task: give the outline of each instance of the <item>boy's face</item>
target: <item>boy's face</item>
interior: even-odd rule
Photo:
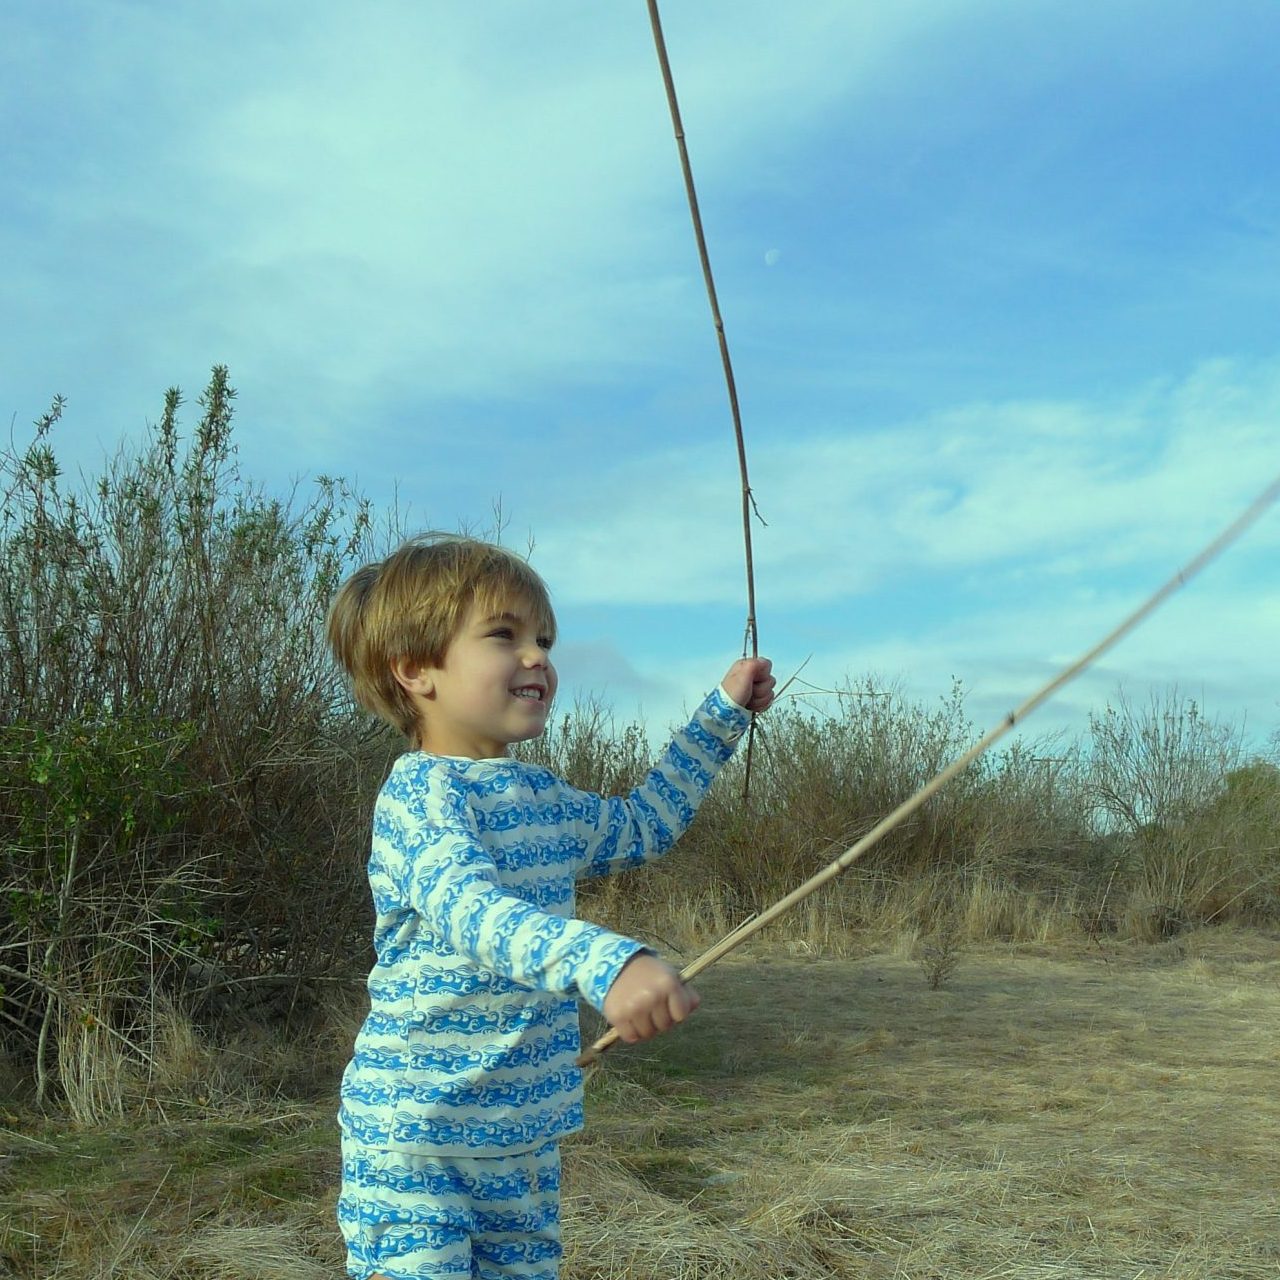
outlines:
[[[532,610],[526,604],[510,603],[494,611],[472,607],[438,667],[418,667],[411,682],[402,681],[416,702],[422,727],[420,748],[435,754],[481,759],[507,755],[508,744],[537,737],[544,730],[558,680],[549,656],[550,641],[535,622]]]

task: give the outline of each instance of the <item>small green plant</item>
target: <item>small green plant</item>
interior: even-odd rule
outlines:
[[[959,923],[953,911],[948,911],[941,919],[931,934],[920,942],[917,958],[930,990],[939,990],[955,973],[960,963],[962,951],[960,939]]]

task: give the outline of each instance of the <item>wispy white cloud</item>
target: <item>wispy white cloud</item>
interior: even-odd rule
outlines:
[[[766,599],[792,606],[864,596],[903,575],[995,573],[1016,583],[1030,565],[1037,576],[1079,581],[1104,570],[1175,568],[1280,469],[1274,424],[1280,416],[1280,368],[1214,362],[1174,386],[1145,388],[1119,403],[1019,403],[970,406],[890,429],[771,436],[752,458],[753,488],[770,525],[754,532],[756,566]],[[600,478],[557,518],[557,499],[539,520],[539,550],[571,598],[635,603],[739,598],[741,548],[737,482],[730,449],[701,445],[646,457],[640,447],[629,450],[625,465]],[[1261,535],[1274,545],[1280,536],[1270,525]]]
[[[1270,656],[1280,644],[1280,600],[1217,578],[1209,571],[1071,682],[1024,723],[1032,737],[1059,730],[1075,736],[1087,730],[1090,713],[1098,713],[1121,693],[1140,699],[1174,690],[1199,703],[1208,714],[1234,722],[1263,743],[1280,722],[1280,692],[1276,689]],[[898,624],[873,639],[830,649],[815,660],[817,682],[830,684],[868,672],[900,681],[916,696],[927,701],[946,693],[955,679],[966,689],[968,710],[979,730],[990,728],[1109,634],[1147,596],[1146,588],[1132,593],[1101,591],[1091,600],[1045,594],[1027,605],[1017,601],[990,605],[916,629]]]
[[[146,349],[149,394],[175,379],[193,383],[214,360],[225,360],[293,455],[413,397],[427,406],[456,395],[526,401],[531,392],[614,382],[642,369],[652,378],[692,342],[705,349],[703,302],[645,17],[578,2],[538,8],[498,0],[477,10],[386,1],[365,6],[118,3],[70,5],[60,27],[42,4],[17,4],[9,96],[23,135],[56,163],[9,174],[36,204],[44,275],[79,279],[73,307],[53,302],[32,274],[20,292],[32,308],[21,328],[64,350],[63,367],[122,377],[126,352]],[[1044,100],[1046,84],[1092,65],[1101,30],[1131,40],[1151,4],[1124,16],[1056,14],[1051,34],[1016,3],[909,3],[879,8],[826,1],[795,7],[718,0],[667,14],[668,34],[716,248],[731,249],[758,196],[801,182],[805,200],[847,208],[846,192],[821,193],[813,180],[870,139],[899,167],[927,141],[934,161],[950,137],[953,163],[972,168],[969,146],[1018,97]],[[980,203],[963,217],[939,208],[922,223],[956,261],[972,260],[991,207]],[[34,237],[5,224],[9,260],[30,262]],[[932,180],[926,170],[905,181],[917,219]],[[809,357],[815,386],[831,377],[829,352]],[[1167,41],[1142,60],[1169,77]],[[735,306],[752,315],[756,294],[745,287]],[[886,180],[880,163],[857,175],[876,185]],[[1000,242],[1010,245],[1017,217],[1000,223]],[[982,93],[964,80],[981,69]],[[1079,258],[1082,237],[1062,250]],[[1057,114],[1066,130],[1079,111]]]
[[[669,127],[645,18],[575,1],[550,8],[496,2],[477,10],[388,1],[360,7],[116,3],[72,5],[60,25],[44,6],[19,4],[8,57],[9,155],[22,144],[41,157],[8,172],[9,198],[29,201],[29,223],[0,218],[0,248],[11,263],[40,262],[22,282],[16,328],[23,363],[48,387],[109,401],[143,385],[154,400],[168,382],[196,383],[215,360],[225,362],[271,424],[280,457],[324,449],[334,437],[409,400],[435,405],[452,397],[523,399],[565,383],[604,384],[668,362],[704,319]],[[861,15],[828,0],[781,20],[771,5],[715,3],[668,20],[701,172],[730,191],[749,170],[762,137],[804,127],[859,81],[876,76],[927,18],[921,6]],[[66,281],[72,299],[41,285]]]
[[[211,196],[182,215],[204,225],[214,252],[202,278],[214,312],[248,368],[267,359],[341,369],[361,395],[378,380],[415,378],[435,395],[519,393],[570,368],[581,374],[635,364],[638,340],[659,348],[673,317],[691,314],[683,293],[696,285],[669,133],[645,23],[623,24],[582,4],[550,12],[512,4],[487,7],[482,17],[400,4],[308,10],[308,22],[274,42],[280,62],[210,103],[191,140],[188,181]],[[737,11],[723,24],[702,13],[680,49],[683,85],[702,102],[700,156],[709,169],[739,160],[766,117],[780,113],[793,125],[816,112],[869,64],[896,29],[918,25],[921,16],[854,25],[828,3],[794,22],[771,24],[769,41]],[[821,75],[857,34],[865,38],[841,74]]]
[[[1132,591],[1040,592],[1029,598],[982,599],[932,619],[873,610],[840,610],[820,635],[776,607],[765,614],[764,648],[783,679],[804,667],[792,697],[810,689],[833,691],[868,678],[932,707],[959,683],[975,734],[992,728],[1116,628],[1160,584],[1152,582]],[[1033,740],[1058,735],[1070,740],[1087,734],[1090,719],[1122,695],[1138,702],[1171,696],[1195,700],[1206,714],[1236,725],[1255,747],[1265,747],[1280,730],[1280,699],[1271,655],[1280,650],[1280,592],[1259,593],[1254,575],[1235,581],[1224,565],[1207,571],[1021,723],[1017,732]],[[690,710],[734,655],[723,646],[683,646],[673,658],[641,664],[655,683],[641,700],[617,688],[610,697],[625,719],[642,706],[648,721],[661,729]],[[838,705],[829,692],[804,697],[808,704],[831,712]]]

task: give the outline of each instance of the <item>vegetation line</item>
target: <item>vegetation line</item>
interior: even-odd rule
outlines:
[[[653,34],[681,164],[690,212],[713,321],[717,336],[734,428],[742,490],[742,517],[747,589],[747,612],[743,649],[744,655],[759,656],[751,528],[751,517],[755,505],[749,481],[746,453],[739,403],[729,350],[707,247],[672,73],[663,36],[657,0],[647,0]],[[749,796],[755,729],[754,715],[748,733],[743,794]]]
[[[1267,510],[1280,494],[1280,478],[1275,479],[1249,507],[1103,639],[1041,687],[972,746],[884,818],[841,855],[766,910],[749,919],[683,969],[681,977],[689,981],[854,864],[883,837],[920,808],[933,795],[984,753],[991,745],[1131,631],[1171,595],[1221,553]],[[579,1058],[579,1066],[588,1066],[619,1039],[613,1028]]]

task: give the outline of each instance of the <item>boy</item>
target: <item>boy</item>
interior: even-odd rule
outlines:
[[[417,1280],[444,1276],[556,1280],[559,1256],[559,1139],[583,1125],[576,996],[590,1002],[630,1043],[659,1034],[690,1015],[699,999],[671,967],[636,942],[574,918],[573,879],[637,865],[665,851],[686,828],[717,770],[729,758],[752,713],[772,703],[774,682],[767,659],[737,661],[643,783],[626,797],[607,800],[572,789],[545,769],[510,759],[507,747],[542,733],[557,686],[550,656],[556,624],[545,586],[523,559],[473,539],[428,535],[356,573],[338,593],[329,616],[329,640],[362,706],[399,727],[412,746],[394,765],[375,806],[369,876],[376,910],[375,963],[368,982],[371,1006],[342,1081],[343,1183],[337,1216],[347,1242],[349,1274],[359,1280]]]

